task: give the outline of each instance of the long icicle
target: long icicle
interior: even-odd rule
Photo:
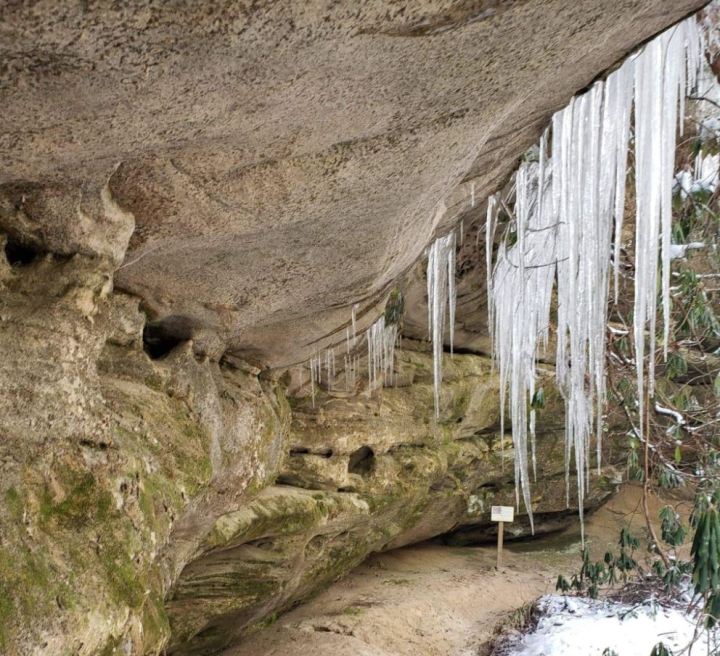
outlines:
[[[442,378],[442,364],[443,346],[447,314],[449,314],[449,342],[452,350],[453,344],[454,323],[456,302],[455,297],[455,282],[456,236],[454,231],[447,235],[436,239],[429,249],[428,253],[427,276],[428,312],[429,332],[433,347],[433,368],[435,417],[439,418],[440,404],[440,390]]]

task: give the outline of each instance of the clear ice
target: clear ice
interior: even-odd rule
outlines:
[[[433,369],[435,418],[439,417],[443,346],[446,327],[449,323],[449,345],[452,353],[453,347],[456,300],[455,280],[456,246],[456,236],[454,231],[435,240],[428,251],[427,275],[428,320],[430,337],[433,347]]]
[[[592,435],[596,444],[596,465],[600,467],[605,399],[605,350],[611,270],[616,300],[627,172],[627,156],[634,99],[636,202],[636,260],[634,338],[636,352],[638,399],[644,399],[646,331],[649,335],[649,353],[654,355],[658,281],[662,290],[665,348],[668,340],[671,212],[676,133],[682,118],[684,96],[694,85],[700,60],[701,40],[695,18],[689,18],[655,38],[603,81],[598,82],[553,116],[550,129],[540,140],[537,161],[523,161],[516,174],[512,225],[515,242],[506,239],[499,247],[489,287],[489,311],[495,358],[501,381],[501,435],[508,407],[515,455],[516,500],[521,497],[532,522],[529,462],[535,472],[535,427],[536,361],[548,344],[554,284],[557,297],[556,383],[565,401],[565,474],[569,506],[570,463],[574,458],[579,512],[582,521],[585,492],[589,486]],[[488,199],[486,243],[489,271],[495,227],[497,198]],[[649,356],[647,368],[650,395],[654,376],[654,358]],[[663,262],[658,275],[658,257]]]

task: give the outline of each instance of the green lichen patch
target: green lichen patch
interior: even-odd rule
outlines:
[[[342,610],[342,615],[355,616],[361,615],[364,611],[364,609],[356,606],[348,606]]]
[[[21,520],[23,513],[23,502],[19,493],[15,488],[11,486],[5,492],[4,496],[6,505],[11,514],[16,521]]]
[[[8,624],[13,614],[14,608],[14,604],[9,583],[4,582],[3,578],[0,578],[0,647],[6,647],[9,637],[9,631]],[[2,556],[1,552],[0,557]]]
[[[109,492],[99,486],[92,471],[62,470],[62,481],[68,491],[66,497],[55,503],[47,483],[42,491],[40,498],[40,517],[41,525],[46,526],[48,522],[54,521],[63,528],[80,529],[94,521],[105,521],[112,505],[112,496]]]
[[[142,582],[144,578],[122,544],[118,542],[111,542],[100,549],[99,558],[111,593],[117,602],[135,609],[140,608],[144,599],[145,587]]]

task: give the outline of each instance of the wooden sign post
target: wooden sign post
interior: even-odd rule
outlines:
[[[498,530],[497,563],[496,567],[499,571],[502,565],[502,555],[504,531],[504,522],[512,522],[514,519],[514,508],[511,506],[491,506],[491,520],[499,523]]]

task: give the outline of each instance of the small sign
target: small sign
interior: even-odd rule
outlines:
[[[491,506],[491,520],[498,522],[513,522],[514,518],[514,508],[511,506]]]
[[[502,566],[502,561],[504,522],[512,522],[514,518],[514,508],[511,506],[491,506],[491,520],[499,523],[498,530],[497,561],[496,569],[500,570]]]

